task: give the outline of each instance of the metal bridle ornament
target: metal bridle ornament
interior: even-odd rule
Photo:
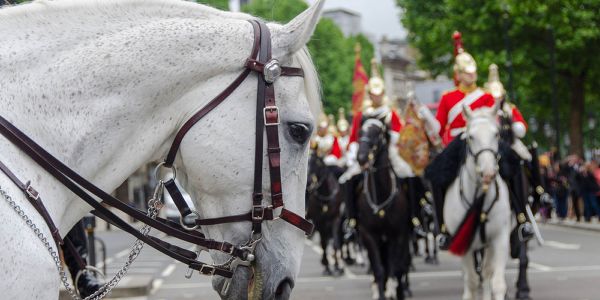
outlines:
[[[88,204],[94,208],[94,214],[137,238],[127,261],[121,270],[102,288],[86,299],[103,299],[125,274],[145,243],[204,275],[217,275],[227,278],[221,294],[226,294],[233,274],[238,266],[250,266],[255,259],[254,251],[257,244],[262,240],[261,225],[263,221],[281,219],[295,226],[308,234],[312,233],[313,225],[302,217],[284,208],[280,168],[280,150],[278,136],[278,126],[280,122],[279,110],[275,101],[274,82],[281,76],[303,76],[302,68],[282,67],[279,62],[271,57],[271,39],[269,30],[265,24],[257,20],[250,20],[254,30],[254,43],[252,51],[244,66],[244,70],[223,91],[197,112],[179,129],[164,161],[157,166],[155,173],[164,167],[172,170],[174,177],[167,180],[160,179],[150,200],[147,213],[128,206],[85,179],[49,153],[0,115],[0,133],[60,182]],[[227,98],[248,76],[252,72],[259,74],[257,93],[254,186],[252,197],[252,208],[248,213],[209,219],[201,219],[199,214],[188,207],[174,180],[177,172],[174,161],[184,136],[195,124]],[[247,221],[253,223],[249,240],[241,246],[209,239],[196,229],[201,226]],[[23,192],[29,201],[43,217],[57,245],[62,244],[62,240],[55,225],[49,216],[39,196],[29,183],[24,184],[0,161],[0,168]],[[74,299],[80,299],[68,283],[58,255],[48,240],[4,190],[0,189],[0,193],[14,210],[22,217],[44,244],[55,262],[65,288]],[[170,194],[181,214],[180,224],[156,216],[163,205],[161,200],[164,189]],[[262,179],[263,151],[263,138],[266,132],[267,154],[269,165],[271,189],[271,205],[263,206]],[[149,235],[151,227],[176,238],[196,245],[198,252],[193,252],[171,244]],[[220,265],[211,265],[196,260],[200,251],[215,250],[232,256],[228,261]],[[101,199],[105,203],[146,224],[141,230],[137,230],[99,203],[96,199]],[[184,218],[189,215],[194,215],[194,226],[185,225]]]

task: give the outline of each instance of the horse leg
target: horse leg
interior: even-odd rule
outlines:
[[[529,261],[528,257],[527,248],[527,241],[521,243],[519,258],[519,272],[518,279],[516,284],[517,290],[515,298],[518,300],[529,300],[531,299],[529,295],[530,289],[528,282],[527,275],[527,270]]]
[[[467,252],[462,258],[462,264],[464,284],[464,288],[463,293],[462,300],[471,300],[475,299],[475,294],[476,294],[479,281],[479,277],[476,272],[475,267],[475,260],[474,256],[472,252]]]
[[[412,297],[412,291],[410,290],[409,279],[409,271],[411,264],[412,258],[410,254],[409,246],[406,237],[400,239],[399,246],[400,248],[396,251],[398,258],[397,269],[395,274],[398,282],[398,285],[396,291],[397,299],[402,300],[406,297]]]
[[[433,262],[436,266],[437,265],[439,264],[438,255],[438,249],[437,240],[435,236],[434,236],[432,241],[433,243],[433,247],[432,245],[433,251]]]
[[[320,238],[320,242],[322,250],[322,257],[321,262],[324,267],[323,275],[329,276],[333,274],[332,273],[329,267],[329,262],[327,256],[327,248],[329,237],[329,236],[324,230],[319,232]]]
[[[340,275],[344,273],[344,269],[340,267],[339,259],[340,261],[342,254],[341,247],[342,249],[342,238],[340,232],[341,234],[341,227],[339,226],[341,222],[341,218],[336,218],[333,225],[333,238],[334,258],[333,256],[334,262],[334,271],[336,275]]]
[[[506,265],[508,260],[509,252],[508,254],[509,234],[507,231],[506,233],[501,233],[495,241],[488,248],[485,253],[482,270],[484,281],[483,288],[484,286],[483,300],[505,300],[507,288],[505,274]]]
[[[378,245],[374,238],[368,233],[363,228],[362,232],[361,237],[367,250],[371,268],[373,273],[374,279],[373,288],[373,299],[385,300],[385,292],[384,271]]]
[[[428,233],[427,235],[424,239],[425,249],[426,258],[425,256],[425,263],[430,264],[434,263],[433,262],[433,257],[431,254],[432,250],[430,246],[429,235]],[[427,224],[426,222],[425,224]]]

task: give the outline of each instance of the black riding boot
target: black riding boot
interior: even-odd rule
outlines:
[[[445,193],[441,187],[432,186],[432,190],[435,207],[436,216],[438,221],[438,228],[436,228],[438,236],[439,241],[438,245],[440,250],[448,250],[451,242],[451,235],[447,232],[446,227],[444,221],[443,211],[444,203],[444,195]]]
[[[345,184],[345,192],[346,212],[348,220],[348,225],[354,232],[357,225],[358,213],[357,202],[356,204],[357,198],[357,188],[363,175],[359,175],[354,176],[348,180]]]
[[[420,178],[416,177],[410,177],[406,179],[408,196],[409,202],[409,210],[411,218],[411,222],[413,226],[414,233],[420,238],[425,238],[427,235],[418,217],[418,213],[420,212],[419,198],[424,197],[423,188],[422,190],[421,186]]]
[[[87,241],[83,226],[83,222],[79,221],[69,232],[65,238],[65,245],[62,246],[65,262],[69,270],[73,282],[75,282],[78,273],[85,269],[88,254]],[[84,298],[92,294],[104,285],[94,276],[89,272],[81,272],[77,281],[77,286],[80,296]],[[71,243],[71,246],[66,244]]]
[[[425,170],[425,177],[429,180],[431,184],[438,224],[437,232],[439,236],[439,246],[440,250],[448,250],[451,240],[450,236],[446,230],[443,215],[443,211],[445,192],[458,175],[460,170],[460,166],[464,163],[467,152],[467,144],[465,140],[461,138],[454,138],[439,155],[438,154]]]
[[[518,236],[521,241],[526,241],[530,239],[534,236],[534,232],[533,227],[527,218],[526,208],[527,202],[526,196],[527,192],[523,189],[525,189],[523,180],[522,165],[516,168],[516,174],[509,179],[509,184],[508,184],[510,191],[511,205],[516,217],[518,229]]]

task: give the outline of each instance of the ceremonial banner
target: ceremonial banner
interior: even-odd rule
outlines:
[[[353,79],[352,109],[352,113],[355,114],[360,111],[362,107],[362,103],[365,95],[365,87],[368,81],[368,77],[364,68],[361,62],[359,53],[357,53],[355,59],[355,63]]]

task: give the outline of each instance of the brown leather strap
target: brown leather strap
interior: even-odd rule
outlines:
[[[174,140],[164,161],[166,167],[171,167],[174,161],[180,145],[187,132],[200,120],[207,114],[224,101],[245,79],[250,74],[250,69],[244,68],[241,74],[223,91],[214,98],[205,106],[201,110],[196,113],[187,121],[184,124],[178,131]],[[255,57],[258,52],[260,33],[254,26],[255,26],[254,22],[249,22],[253,25],[254,31],[254,41],[253,48],[249,57]]]
[[[73,257],[74,258],[79,270],[83,270],[86,268],[87,264],[86,262],[81,256],[70,239],[69,240],[68,236],[63,240],[64,244]],[[76,273],[75,275],[72,276],[76,276]]]
[[[49,173],[88,204],[108,218],[112,218],[114,222],[123,222],[122,227],[127,227],[128,230],[122,229],[128,232],[143,240],[143,236],[139,237],[136,233],[140,233],[135,229],[127,224],[99,203],[83,189],[88,191],[108,204],[145,223],[159,230],[179,239],[211,249],[220,251],[221,248],[229,250],[232,246],[228,243],[222,242],[228,246],[217,245],[212,241],[181,231],[174,227],[168,226],[167,223],[158,221],[154,219],[147,217],[144,213],[129,206],[100,189],[69,168],[30,139],[5,119],[0,116],[0,133],[18,147]],[[236,247],[236,251],[226,251],[226,253],[231,252],[237,254],[241,258],[245,258],[246,252]]]
[[[182,219],[186,216],[192,213],[192,211],[187,204],[182,194],[178,188],[173,178],[165,182],[165,187],[179,211]]]
[[[16,176],[5,164],[0,161],[0,168],[7,176],[18,188],[22,190],[26,198],[30,203],[42,217],[47,225],[55,242],[57,245],[57,250],[60,249],[59,245],[63,245],[64,242],[60,234],[58,229],[51,218],[40,197],[38,192],[30,185],[30,182],[24,183],[16,177]]]
[[[103,191],[72,170],[46,151],[2,117],[0,117],[0,133],[28,155],[50,174],[95,209],[96,214],[163,253],[206,275],[219,275],[230,278],[233,274],[230,270],[222,269],[196,261],[196,255],[184,249],[173,246],[154,237],[145,236],[101,205],[90,193],[112,206],[149,225],[172,236],[207,248],[224,252],[245,260],[248,253],[228,243],[205,239],[202,234],[185,232],[165,220],[156,220],[148,217],[142,212],[126,205]],[[252,221],[254,233],[260,233],[260,226],[263,220],[274,220],[273,209],[283,206],[280,173],[280,153],[278,137],[279,112],[276,106],[273,84],[266,81],[264,76],[259,76],[257,100],[255,168],[255,176],[252,211],[245,214],[197,221],[198,224],[209,225],[227,222]],[[247,67],[227,88],[187,121],[177,133],[165,160],[165,166],[171,167],[182,139],[192,126],[223,101],[236,89],[252,70],[264,75],[264,63],[260,72],[261,65],[257,62],[253,67]],[[271,42],[269,30],[264,23],[253,20],[250,22],[254,29],[254,45],[249,62],[257,57],[261,63],[271,61]],[[267,144],[271,182],[272,206],[262,207],[262,177],[263,137],[265,126],[267,134]],[[41,203],[36,191],[28,185],[23,184],[5,167],[8,176],[29,196],[28,198],[40,213],[47,221],[49,228],[56,228]],[[281,218],[308,233],[312,232],[312,224],[306,220],[290,211],[282,208]],[[301,69],[283,67],[281,76],[301,76]],[[174,183],[169,185],[168,191],[176,195],[181,194]],[[182,211],[186,208],[182,205]]]
[[[264,73],[264,68],[265,64],[254,59],[250,58],[246,61],[245,67],[250,69],[256,72],[261,74]],[[281,69],[281,75],[279,76],[291,76],[304,77],[304,73],[302,69],[301,68],[289,67],[282,66]]]

